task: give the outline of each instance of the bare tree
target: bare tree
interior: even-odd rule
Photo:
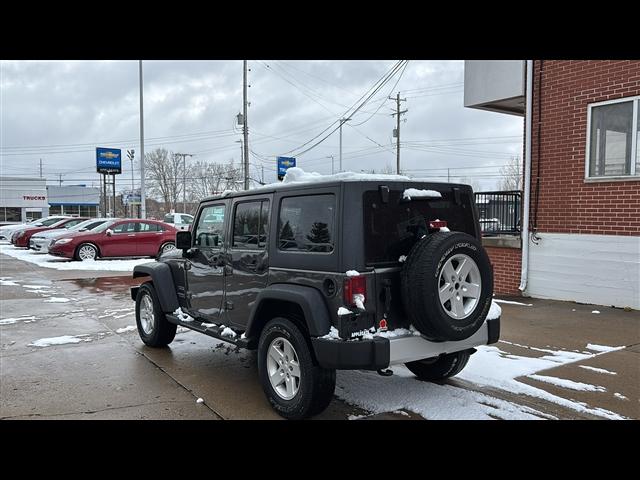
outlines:
[[[519,156],[512,156],[508,164],[500,168],[500,173],[503,177],[500,182],[499,186],[500,190],[506,191],[517,190],[521,190],[523,183],[521,162]]]
[[[159,197],[165,202],[165,208],[175,210],[183,187],[182,182],[183,173],[182,168],[182,160],[171,152],[163,148],[158,148],[146,154],[145,155],[145,171],[150,193]],[[191,176],[188,171],[187,177]]]
[[[191,201],[197,201],[208,196],[221,193],[226,190],[238,190],[242,188],[243,179],[241,169],[236,167],[232,158],[228,163],[224,164],[208,162],[199,160],[191,164],[190,177],[187,187],[188,195]]]
[[[460,177],[459,179],[459,183],[466,184],[471,186],[474,192],[482,191],[481,186],[481,185],[478,179],[474,179],[471,177]]]
[[[388,164],[384,164],[386,165],[382,168],[378,170],[374,169],[367,170],[363,170],[364,173],[375,174],[395,174],[395,169]]]

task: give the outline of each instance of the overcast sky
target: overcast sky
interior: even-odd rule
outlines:
[[[0,66],[0,174],[7,176],[38,176],[40,158],[47,183],[68,185],[81,183],[98,185],[95,170],[95,146],[123,148],[123,173],[116,182],[131,186],[131,166],[124,149],[134,148],[139,157],[139,86],[137,61],[93,61],[53,62],[1,61]],[[452,181],[466,181],[487,190],[497,186],[500,166],[522,151],[523,117],[463,108],[464,61],[410,61],[401,75],[397,74],[343,128],[343,171],[396,168],[396,149],[393,137],[395,102],[386,98],[399,90],[407,113],[401,117],[401,169],[404,174],[447,181],[447,167]],[[260,179],[263,166],[265,183],[276,181],[275,156],[303,150],[301,146],[335,122],[397,62],[395,61],[260,61],[249,61],[249,133],[251,176]],[[236,114],[242,110],[242,61],[144,61],[144,104],[145,152],[161,146],[175,152],[195,154],[194,159],[216,162],[240,161],[241,128],[236,125]],[[297,158],[299,168],[331,174],[331,154],[338,171],[339,138],[338,131],[320,145]],[[136,160],[135,185],[139,185]]]

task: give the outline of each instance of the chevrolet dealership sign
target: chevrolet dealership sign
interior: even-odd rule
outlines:
[[[121,174],[121,150],[119,149],[97,147],[96,149],[97,173],[116,174]]]

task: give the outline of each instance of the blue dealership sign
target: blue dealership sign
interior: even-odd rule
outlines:
[[[98,173],[121,174],[121,150],[119,149],[98,147],[96,149],[96,159],[97,171]]]
[[[277,161],[278,179],[281,180],[283,179],[287,169],[296,166],[296,158],[290,157],[277,157]]]

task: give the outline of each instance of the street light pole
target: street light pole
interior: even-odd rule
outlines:
[[[145,162],[144,147],[144,128],[143,105],[143,83],[142,60],[139,60],[139,83],[140,115],[140,145],[141,159],[140,163],[141,179],[141,197],[140,218],[146,219],[146,202],[145,181],[144,160]]]
[[[134,160],[135,150],[131,149],[133,150],[127,150],[127,154],[129,158],[131,161],[131,179],[132,183],[131,196],[132,198],[134,194]],[[132,202],[131,204],[131,197],[129,201],[129,206],[130,214],[131,218],[134,218],[134,207]]]

